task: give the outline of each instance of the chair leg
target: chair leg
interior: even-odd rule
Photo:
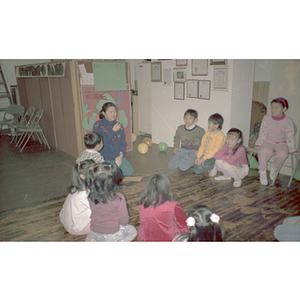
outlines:
[[[31,132],[28,137],[26,141],[24,143],[20,151],[21,152],[22,152],[28,141],[32,135],[32,132]]]
[[[296,171],[297,171],[299,163],[300,163],[300,159],[298,156],[296,159],[296,163],[295,168],[292,168],[292,173],[289,181],[287,187],[290,187],[292,181]],[[292,159],[292,166],[294,166],[293,162],[293,158]],[[293,157],[293,154],[292,156]]]
[[[275,176],[270,185],[270,186],[274,186],[276,180],[280,170],[283,164],[281,164],[279,168],[277,170]]]

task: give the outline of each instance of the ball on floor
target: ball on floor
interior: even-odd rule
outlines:
[[[136,134],[132,133],[132,142],[135,142],[137,138]]]
[[[143,154],[147,153],[148,149],[148,148],[147,144],[143,143],[140,143],[138,146],[138,151],[142,154]]]
[[[167,149],[167,144],[164,142],[160,142],[158,145],[159,150],[162,151],[166,151]]]
[[[153,143],[151,139],[147,137],[145,137],[142,142],[146,144],[147,144],[148,147],[152,147]]]

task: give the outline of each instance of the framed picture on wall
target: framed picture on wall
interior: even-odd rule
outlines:
[[[186,81],[186,69],[184,68],[174,68],[174,82],[177,81]]]
[[[188,60],[186,59],[176,59],[176,66],[187,66],[188,64]]]
[[[174,99],[179,100],[184,100],[185,87],[185,83],[183,82],[174,82]]]
[[[199,80],[198,83],[198,98],[201,99],[209,100],[210,98],[210,93],[211,81],[209,80]]]
[[[154,82],[161,82],[162,80],[162,75],[161,62],[152,62],[151,65],[151,81]]]
[[[223,91],[227,90],[228,76],[228,68],[226,67],[216,67],[214,68],[213,77],[213,90],[219,90]]]
[[[206,59],[192,59],[192,76],[207,76],[208,72],[208,60]]]
[[[227,60],[225,59],[210,59],[210,65],[227,65]]]
[[[198,98],[198,80],[187,80],[187,98]]]

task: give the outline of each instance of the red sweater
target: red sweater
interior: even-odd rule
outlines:
[[[190,231],[186,225],[186,221],[187,217],[183,210],[181,206],[178,202],[171,200],[172,201],[167,201],[163,204],[156,207],[152,205],[147,208],[145,208],[143,204],[140,207],[139,213],[140,219],[140,225],[138,229],[138,241],[172,241],[175,236],[179,233],[190,233]]]
[[[229,145],[225,144],[220,151],[216,152],[214,156],[216,160],[224,160],[230,164],[235,166],[240,164],[241,165],[246,165],[249,163],[248,162],[246,154],[246,150],[244,146],[240,146],[237,150],[235,154],[233,156],[233,149],[227,146]]]
[[[120,224],[124,226],[128,224],[129,220],[129,216],[126,204],[125,196],[121,193],[117,193],[118,198],[112,201],[107,201],[107,203],[101,203],[95,204],[89,199],[90,208],[92,212],[90,217],[91,219],[91,224],[90,229],[95,232],[102,234],[112,234],[118,232],[120,228]]]

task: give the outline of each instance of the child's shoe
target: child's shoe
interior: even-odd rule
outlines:
[[[268,186],[267,174],[266,176],[266,171],[262,172],[259,172],[260,176],[260,182],[261,184],[266,186],[267,184]]]
[[[240,187],[241,185],[241,181],[234,181],[233,186],[236,187]]]
[[[229,177],[227,177],[223,175],[222,176],[218,176],[214,178],[214,179],[218,181],[225,180],[231,180],[231,179],[230,175]]]
[[[211,176],[212,177],[217,175],[217,169],[215,165],[214,168],[209,172],[209,176]]]
[[[277,169],[275,169],[271,167],[270,170],[270,174],[269,175],[271,180],[274,180],[277,172]]]

